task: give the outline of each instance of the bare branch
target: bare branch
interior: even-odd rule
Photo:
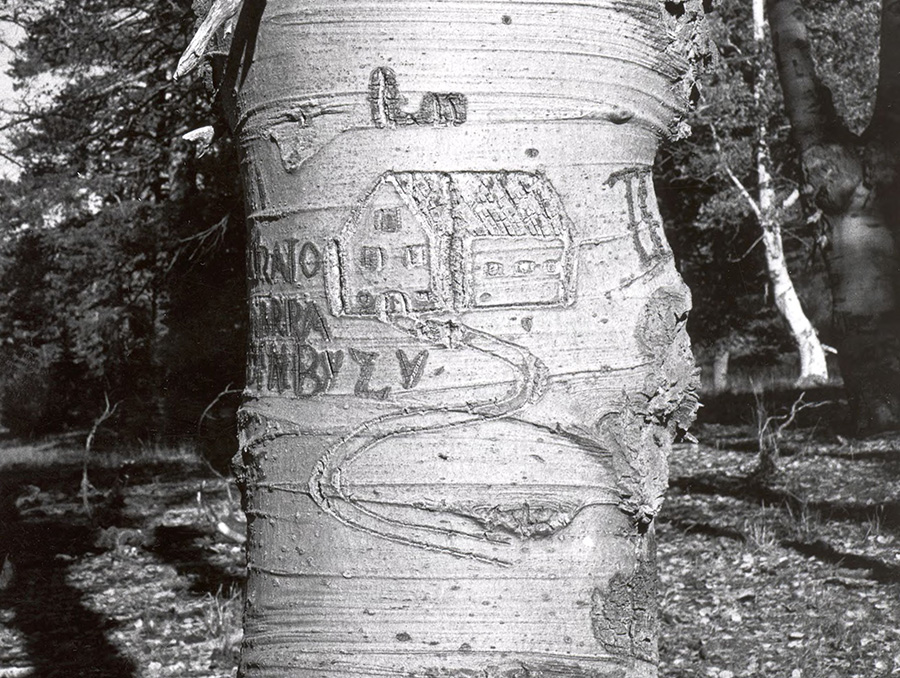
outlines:
[[[88,474],[88,465],[89,457],[95,436],[100,426],[114,415],[117,408],[121,401],[111,405],[108,394],[104,394],[105,406],[104,410],[94,421],[85,442],[81,486],[81,495],[84,509],[86,514],[90,516],[91,512],[89,497],[89,493],[93,489],[89,481]]]
[[[792,403],[789,413],[782,415],[768,415],[760,394],[754,389],[754,396],[756,400],[757,418],[757,435],[759,455],[759,463],[753,475],[759,480],[765,480],[769,478],[776,472],[780,443],[786,429],[793,424],[800,412],[832,404],[832,401],[810,402],[804,402],[805,392],[801,392],[798,398]]]
[[[765,236],[762,234],[753,241],[753,242],[744,252],[744,253],[737,257],[729,257],[728,261],[731,263],[737,263],[743,261],[763,240]]]
[[[178,63],[174,77],[177,79],[184,76],[198,66],[215,34],[223,25],[237,13],[243,0],[215,0],[213,4]]]
[[[231,389],[232,383],[229,383],[206,407],[199,418],[197,424],[197,433],[200,434],[202,424],[209,414],[212,408],[224,397],[228,395],[242,392],[242,389]]]
[[[724,155],[715,126],[710,126],[714,142],[714,147],[719,158],[719,163],[727,175],[741,193],[756,216],[761,221],[762,215],[759,205],[725,160]]]
[[[5,152],[0,151],[0,157],[8,162],[13,164],[23,169],[26,166],[24,164],[13,156]]]

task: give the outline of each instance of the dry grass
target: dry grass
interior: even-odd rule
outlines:
[[[50,436],[34,441],[25,441],[8,438],[4,440],[0,438],[0,470],[17,466],[43,468],[82,462],[84,453],[84,443],[88,430]],[[195,450],[187,443],[175,447],[138,441],[125,447],[92,451],[90,459],[91,466],[110,468],[120,466],[126,462],[193,462],[197,459]]]

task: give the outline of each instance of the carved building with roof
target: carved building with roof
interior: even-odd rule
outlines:
[[[542,174],[522,171],[491,172],[389,172],[382,175],[361,202],[335,242],[339,275],[329,282],[339,315],[375,316],[382,310],[408,313],[506,307],[565,306],[574,300],[574,276],[573,227],[552,184]]]

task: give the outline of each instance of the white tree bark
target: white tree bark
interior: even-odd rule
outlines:
[[[758,183],[757,215],[760,223],[766,263],[775,304],[786,321],[797,344],[800,360],[800,373],[797,384],[808,385],[828,382],[828,373],[825,354],[815,329],[805,313],[789,273],[784,253],[781,228],[770,169],[772,164],[767,141],[768,133],[764,108],[762,100],[768,75],[766,61],[762,58],[766,43],[765,0],[753,0],[753,25],[758,65],[754,87],[754,96],[758,113],[758,142],[756,155]]]
[[[220,80],[241,155],[250,230],[251,344],[238,464],[247,508],[249,575],[241,672],[246,676],[470,678],[647,677],[657,674],[653,524],[667,484],[667,454],[673,434],[693,417],[696,380],[684,325],[690,301],[665,240],[649,174],[661,134],[678,131],[692,83],[692,66],[705,50],[699,1],[486,2],[272,0],[244,5]],[[229,22],[230,8],[207,23]]]

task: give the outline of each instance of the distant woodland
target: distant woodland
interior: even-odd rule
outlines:
[[[106,433],[145,441],[171,441],[198,434],[225,458],[233,445],[233,413],[243,388],[246,339],[245,231],[236,156],[213,92],[197,77],[173,79],[174,69],[197,20],[188,0],[62,0],[0,10],[16,39],[11,71],[21,95],[2,103],[2,127],[12,146],[6,158],[17,166],[17,176],[0,182],[0,419],[14,434],[31,435],[89,427],[109,402],[120,403]],[[892,98],[900,96],[892,46],[879,45],[879,33],[893,22],[877,0],[803,0],[771,0],[767,6],[769,29],[759,37],[748,1],[716,0],[706,8],[719,57],[695,92],[690,139],[667,145],[657,158],[655,180],[669,238],[694,301],[689,327],[707,390],[736,388],[735,372],[762,388],[790,384],[801,377],[797,334],[780,309],[766,252],[765,224],[778,226],[787,267],[805,313],[828,352],[831,384],[843,373],[861,427],[886,428],[900,421],[900,405],[889,397],[900,373],[896,342],[860,349],[845,318],[854,318],[829,255],[835,233],[864,186],[896,232],[897,208],[882,199],[896,183],[893,160],[900,127],[890,114]],[[876,411],[862,402],[853,369],[867,355],[883,381]],[[792,85],[783,64],[809,64]],[[877,321],[896,328],[896,310],[888,309]]]

